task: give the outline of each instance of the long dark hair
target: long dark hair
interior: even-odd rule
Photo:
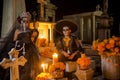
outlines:
[[[32,29],[31,32],[32,35],[35,31],[37,34],[34,38],[33,44],[34,43],[36,43],[39,33],[37,29]]]

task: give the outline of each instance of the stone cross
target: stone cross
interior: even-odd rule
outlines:
[[[45,14],[44,16],[45,10],[45,5],[47,4],[47,0],[37,0],[38,3],[40,3],[40,13],[41,17],[40,15],[42,21],[43,19],[44,21]]]
[[[106,15],[107,14],[108,8],[108,0],[104,0],[103,5],[103,11]]]
[[[96,7],[96,11],[100,11],[101,9],[100,5],[98,4]]]
[[[1,66],[5,69],[9,67],[10,67],[10,80],[19,80],[19,66],[18,68],[19,65],[24,66],[24,64],[28,61],[23,57],[25,56],[20,56],[18,59],[18,56],[19,52],[14,48],[13,47],[9,53],[8,52],[10,59],[5,58],[0,62],[0,66]],[[23,74],[24,74],[24,73],[23,72]]]

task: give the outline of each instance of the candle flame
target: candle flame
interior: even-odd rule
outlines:
[[[43,64],[40,66],[44,67],[46,65]]]
[[[58,56],[57,53],[54,53],[53,56],[56,57]]]
[[[54,53],[53,56],[53,64],[57,62],[58,62],[58,54]]]

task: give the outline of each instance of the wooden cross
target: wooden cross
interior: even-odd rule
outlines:
[[[24,66],[24,64],[28,61],[23,57],[25,56],[20,56],[18,59],[18,56],[19,52],[14,48],[13,47],[9,53],[8,52],[10,59],[5,58],[0,62],[0,66],[1,66],[5,69],[9,67],[10,67],[10,80],[19,80],[19,68],[18,67],[19,65]]]
[[[101,9],[100,5],[98,4],[96,7],[96,11],[100,11]]]

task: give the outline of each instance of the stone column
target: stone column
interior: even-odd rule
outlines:
[[[25,0],[3,0],[3,11],[2,24],[2,30],[1,37],[4,38],[8,33],[12,27],[13,23],[14,23],[16,18],[22,11],[26,11],[25,4]]]
[[[91,18],[88,18],[88,24],[87,22],[88,26],[88,38],[91,43],[92,40],[92,31],[91,22]],[[90,32],[89,33],[89,31],[90,31]]]
[[[95,23],[95,15],[92,15],[92,17],[93,23],[92,21],[93,27],[93,40],[95,40],[95,34],[96,30]]]
[[[83,40],[83,29],[84,21],[83,17],[80,17],[80,25],[81,27],[80,28],[81,32],[80,30],[81,40]]]

